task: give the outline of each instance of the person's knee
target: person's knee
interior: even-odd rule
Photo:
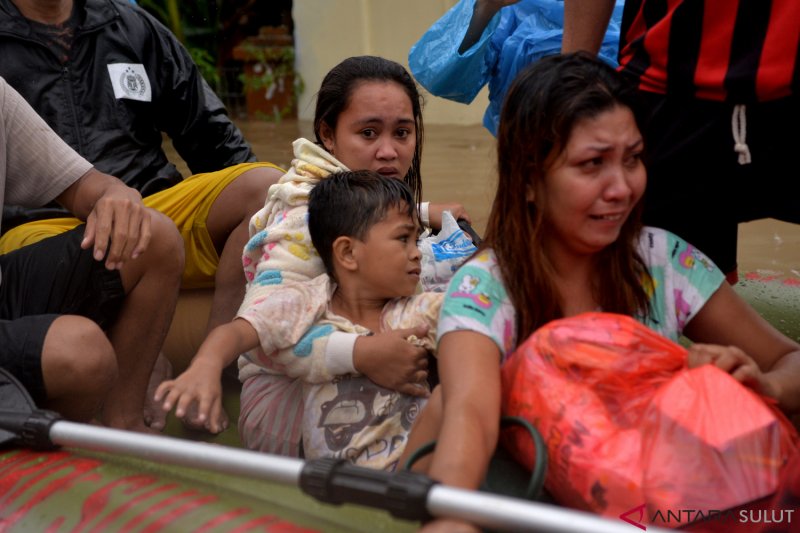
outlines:
[[[185,253],[183,240],[173,221],[168,217],[158,212],[153,212],[151,222],[152,237],[146,252],[146,258],[156,262],[164,271],[176,273],[179,277],[183,270],[185,261]]]
[[[118,369],[115,353],[110,341],[101,328],[94,322],[81,316],[65,315],[55,320],[46,335],[42,352],[42,370],[47,398],[60,398],[74,396],[96,395],[99,399],[105,396],[116,381]]]

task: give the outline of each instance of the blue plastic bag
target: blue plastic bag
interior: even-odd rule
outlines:
[[[432,94],[463,103],[470,103],[484,86],[489,83],[489,105],[484,116],[484,126],[495,136],[503,99],[512,81],[521,69],[538,58],[560,52],[563,33],[563,0],[522,0],[515,4],[502,8],[489,23],[477,43],[462,54],[458,53],[474,9],[475,0],[462,0],[436,21],[410,50],[409,65],[416,80]],[[612,65],[617,66],[620,26],[624,0],[617,0],[610,22],[599,53],[600,57]]]

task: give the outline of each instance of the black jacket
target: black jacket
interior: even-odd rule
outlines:
[[[99,170],[116,176],[141,191],[144,196],[160,191],[180,181],[182,177],[161,149],[162,132],[166,133],[193,173],[207,172],[256,159],[240,131],[230,120],[222,103],[203,79],[187,51],[168,29],[143,10],[125,0],[76,0],[76,9],[83,10],[68,61],[63,65],[56,54],[45,45],[10,0],[0,0],[0,75],[19,92],[60,136]],[[148,86],[151,93],[150,101],[146,101]]]

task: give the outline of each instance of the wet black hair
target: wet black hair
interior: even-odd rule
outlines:
[[[312,242],[330,276],[334,277],[332,253],[333,244],[336,239],[343,236],[364,240],[372,226],[384,219],[390,209],[397,207],[413,218],[417,220],[416,205],[411,190],[406,183],[398,179],[386,177],[368,169],[335,173],[319,182],[310,192],[308,204],[308,225]]]
[[[347,108],[352,94],[359,84],[366,81],[377,81],[394,82],[401,86],[410,99],[415,125],[416,145],[411,167],[404,179],[413,192],[416,204],[421,203],[422,187],[420,167],[424,132],[422,114],[422,99],[414,79],[402,65],[394,61],[376,56],[355,56],[346,59],[331,69],[324,78],[317,94],[314,123],[314,130],[316,141],[320,146],[324,146],[321,136],[321,128],[323,123],[335,132],[339,115]]]
[[[523,340],[545,323],[563,316],[561,301],[544,247],[546,198],[529,199],[525,193],[543,182],[553,161],[563,152],[576,124],[618,107],[630,109],[638,128],[642,132],[643,114],[637,91],[616,70],[596,57],[583,51],[571,54],[548,56],[532,63],[518,74],[508,91],[502,109],[497,137],[498,187],[488,221],[483,245],[494,250],[507,289],[518,315],[518,339]],[[637,249],[641,208],[640,201],[623,225],[619,238],[599,254],[597,299],[604,311],[632,315],[638,313],[644,317],[649,313],[649,298],[644,287],[651,278]]]

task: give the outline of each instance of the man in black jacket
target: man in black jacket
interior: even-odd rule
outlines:
[[[111,427],[148,432],[143,416],[148,380],[170,323],[178,295],[181,274],[184,265],[180,237],[170,219],[144,206],[139,192],[114,177],[100,172],[62,141],[7,83],[0,77],[0,206],[9,201],[32,207],[54,201],[85,221],[70,231],[4,255],[0,259],[0,366],[21,381],[39,406],[54,409],[70,420],[85,422],[95,419]]]
[[[143,10],[125,0],[0,0],[0,73],[67,143],[103,172],[114,175],[141,192],[146,204],[173,218],[184,239],[187,263],[181,287],[216,287],[207,330],[232,319],[243,297],[245,281],[241,266],[241,252],[248,237],[248,225],[251,215],[263,206],[268,187],[283,174],[275,165],[254,163],[255,155],[237,127],[231,122],[220,100],[206,84],[188,53],[171,32]],[[48,218],[16,227],[0,239],[0,254],[9,252],[75,226],[77,219],[52,220],[53,216],[68,216],[52,210],[48,212],[25,211],[29,219]],[[161,149],[162,132],[167,133],[195,176],[185,180]],[[4,230],[14,223],[4,216]]]

